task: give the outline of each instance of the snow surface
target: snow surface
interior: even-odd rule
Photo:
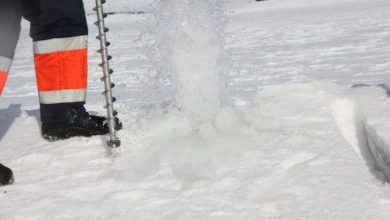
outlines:
[[[14,169],[16,184],[0,188],[0,219],[197,219],[230,219],[234,220],[265,219],[325,219],[390,219],[390,190],[383,175],[368,157],[367,145],[376,147],[377,153],[385,162],[389,155],[390,136],[386,133],[390,124],[390,104],[385,90],[377,86],[350,87],[357,84],[373,85],[390,82],[388,54],[390,50],[390,2],[386,0],[330,0],[273,0],[258,2],[246,0],[215,1],[201,0],[117,1],[107,3],[107,11],[121,13],[108,17],[107,24],[111,30],[108,37],[113,44],[110,49],[113,59],[115,94],[118,98],[117,107],[125,127],[118,134],[124,145],[113,152],[105,146],[106,137],[78,138],[50,143],[40,138],[38,104],[27,22],[23,24],[22,34],[9,80],[0,103],[0,161]],[[95,39],[96,29],[90,25],[90,71],[88,109],[104,114],[98,55],[98,43]],[[91,25],[95,19],[91,11],[93,2],[85,2]]]

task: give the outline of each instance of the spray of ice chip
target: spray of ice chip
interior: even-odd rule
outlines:
[[[156,40],[155,44],[156,50],[155,57],[158,61],[158,72],[169,77],[175,87],[176,101],[177,108],[187,117],[194,128],[197,128],[203,124],[208,123],[213,123],[219,111],[228,103],[227,92],[225,84],[224,69],[226,65],[223,60],[223,53],[224,41],[221,35],[223,28],[223,19],[221,5],[220,1],[202,0],[160,0],[156,6],[155,32]]]

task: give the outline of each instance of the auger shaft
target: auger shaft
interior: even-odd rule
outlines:
[[[110,44],[107,40],[106,36],[106,32],[108,32],[108,28],[105,27],[105,23],[104,19],[108,15],[103,12],[103,5],[105,2],[105,0],[96,0],[96,8],[94,8],[97,14],[97,22],[95,23],[98,27],[99,34],[96,38],[100,40],[100,48],[97,52],[101,54],[102,62],[100,65],[103,71],[103,75],[102,80],[104,82],[105,90],[102,95],[105,95],[106,102],[107,116],[107,121],[109,128],[109,134],[110,140],[107,142],[110,147],[116,148],[120,146],[120,141],[116,135],[115,121],[117,113],[114,109],[113,103],[115,102],[115,97],[112,96],[112,89],[115,85],[111,82],[111,78],[110,76],[113,72],[109,65],[109,61],[112,57],[108,55],[108,49],[107,49]]]

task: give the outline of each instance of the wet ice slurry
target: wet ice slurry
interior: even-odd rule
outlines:
[[[224,20],[222,8],[219,1],[200,0],[162,0],[157,3],[154,14],[154,21],[151,25],[150,31],[155,41],[152,47],[153,57],[151,61],[158,71],[156,75],[151,75],[149,79],[159,84],[155,87],[163,92],[157,95],[171,104],[165,93],[168,86],[173,85],[175,97],[174,106],[176,110],[169,109],[167,113],[163,115],[158,114],[153,120],[143,122],[141,134],[147,138],[141,140],[139,147],[133,146],[131,154],[122,155],[111,174],[118,175],[132,181],[154,175],[160,172],[169,172],[181,187],[189,186],[193,183],[200,181],[218,178],[229,170],[224,168],[228,164],[233,166],[241,161],[242,155],[240,151],[255,144],[249,139],[248,133],[252,134],[251,129],[231,105],[224,75],[229,64],[224,53],[223,24]]]

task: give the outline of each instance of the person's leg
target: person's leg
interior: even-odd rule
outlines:
[[[108,133],[108,128],[104,117],[90,116],[85,110],[84,105],[86,100],[87,74],[87,39],[88,29],[82,0],[24,0],[24,17],[31,22],[30,34],[34,42],[34,57],[40,104],[40,108],[42,124],[42,133],[45,138],[49,140],[65,139],[74,136],[84,136],[99,135]]]
[[[20,32],[21,12],[21,0],[0,0],[0,97],[6,82],[11,65]],[[0,186],[10,184],[14,182],[12,170],[0,163]]]
[[[18,40],[20,32],[21,12],[21,0],[0,0],[0,97],[1,95],[8,77],[9,68],[10,69],[15,50]]]
[[[66,110],[74,106],[81,106],[85,103],[87,80],[87,38],[88,30],[82,0],[24,0],[24,11],[23,16],[31,22],[30,35],[33,40],[34,58],[39,96],[41,107],[41,120],[45,123],[50,123],[62,121],[67,113]]]

